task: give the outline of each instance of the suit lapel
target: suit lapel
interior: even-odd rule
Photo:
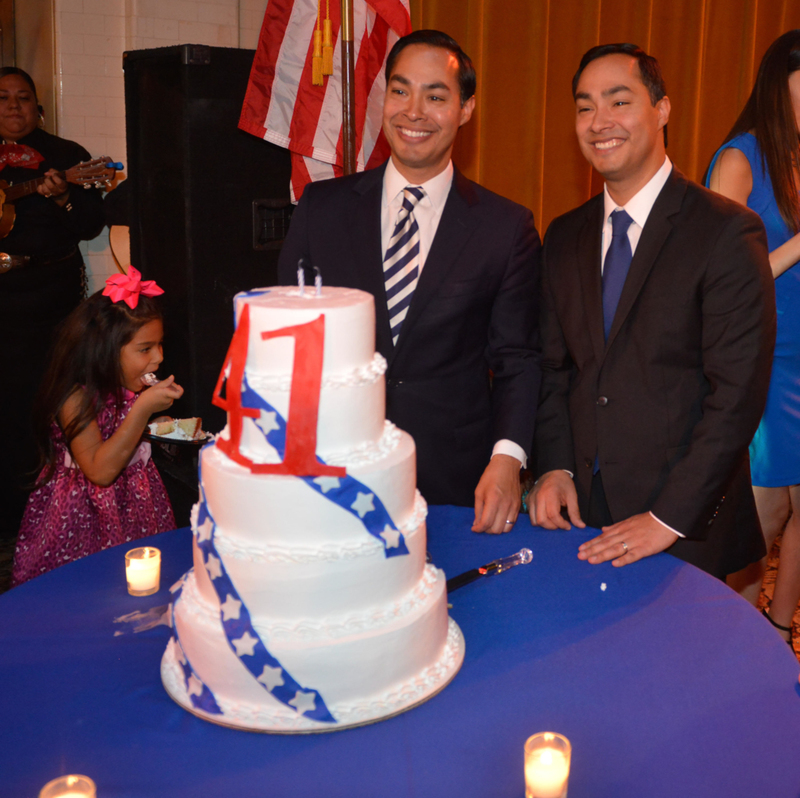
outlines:
[[[420,317],[431,298],[437,294],[440,286],[455,267],[462,251],[480,223],[470,211],[470,207],[478,203],[478,196],[472,184],[458,170],[454,169],[453,180],[437,230],[423,268],[398,340],[397,349],[401,348],[404,340],[408,338],[408,332]]]
[[[602,194],[596,197],[578,234],[576,245],[579,277],[587,322],[593,349],[597,363],[602,363],[605,347],[602,302],[601,258],[603,214],[604,207]]]
[[[608,339],[607,346],[611,346],[616,336],[636,301],[656,260],[673,228],[671,217],[680,211],[686,188],[686,178],[673,165],[673,170],[653,206],[644,227],[623,288]]]
[[[363,172],[361,178],[354,186],[354,201],[350,228],[351,242],[355,265],[359,276],[358,286],[373,294],[375,298],[377,349],[388,358],[393,348],[382,268],[383,256],[381,234],[381,195],[383,187],[384,166]]]

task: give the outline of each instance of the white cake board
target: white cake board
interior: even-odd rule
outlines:
[[[186,691],[179,666],[171,655],[172,648],[168,648],[163,657],[161,669],[162,682],[169,696],[184,709],[202,719],[227,728],[270,734],[316,734],[333,732],[373,724],[397,716],[424,703],[442,691],[452,680],[461,668],[465,653],[465,642],[463,634],[453,619],[449,618],[448,635],[445,647],[434,668],[446,664],[435,680],[421,691],[414,691],[408,699],[396,701],[387,713],[385,704],[381,704],[380,709],[372,713],[368,710],[359,714],[358,719],[346,722],[342,721],[334,724],[315,721],[287,713],[293,724],[302,723],[303,727],[291,728],[278,722],[273,725],[253,725],[244,718],[237,718],[233,713],[220,715],[208,713],[193,706]],[[397,692],[404,695],[408,691],[402,686]],[[219,702],[224,713],[226,708],[224,700]],[[336,717],[336,706],[329,708]]]

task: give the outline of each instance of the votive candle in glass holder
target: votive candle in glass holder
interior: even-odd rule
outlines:
[[[571,756],[571,745],[568,739],[562,735],[550,732],[544,732],[531,736],[526,742],[524,748],[526,798],[567,798],[567,790]]]
[[[159,590],[160,582],[161,553],[159,549],[154,547],[140,547],[129,551],[125,553],[127,587],[130,595],[137,596],[146,596],[154,594]]]
[[[96,786],[92,779],[83,775],[66,775],[50,781],[43,787],[39,794],[39,798],[96,798]]]

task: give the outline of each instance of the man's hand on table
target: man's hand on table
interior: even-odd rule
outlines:
[[[530,519],[533,525],[537,525],[547,529],[559,529],[569,530],[572,525],[562,517],[562,508],[566,507],[571,524],[583,529],[585,525],[580,516],[576,490],[572,479],[566,471],[560,470],[555,470],[546,473],[541,476],[529,495],[528,502]]]
[[[491,459],[483,474],[475,491],[475,519],[471,531],[497,534],[510,531],[516,521],[521,505],[520,470],[521,463],[516,457],[503,454],[496,454]]]
[[[633,516],[621,522],[602,528],[602,534],[582,544],[579,548],[578,557],[592,564],[597,564],[611,560],[613,565],[619,567],[635,562],[645,557],[664,551],[676,542],[678,535],[647,512]]]

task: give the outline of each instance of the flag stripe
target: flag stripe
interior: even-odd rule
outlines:
[[[239,127],[263,139],[265,132],[267,112],[271,98],[275,74],[275,67],[295,0],[272,0],[267,6],[259,37],[258,49],[251,71],[239,123]]]
[[[341,88],[340,4],[329,3],[334,41],[334,75],[326,78],[324,87],[311,86],[313,35],[317,12],[317,0],[268,0],[267,6],[239,123],[241,129],[289,149],[295,155],[330,164],[320,169],[299,157],[293,157],[292,194],[297,198],[308,181],[333,176],[342,172]],[[388,157],[388,146],[381,130],[385,57],[397,38],[411,31],[408,0],[354,0],[354,35],[357,169],[376,167]]]

